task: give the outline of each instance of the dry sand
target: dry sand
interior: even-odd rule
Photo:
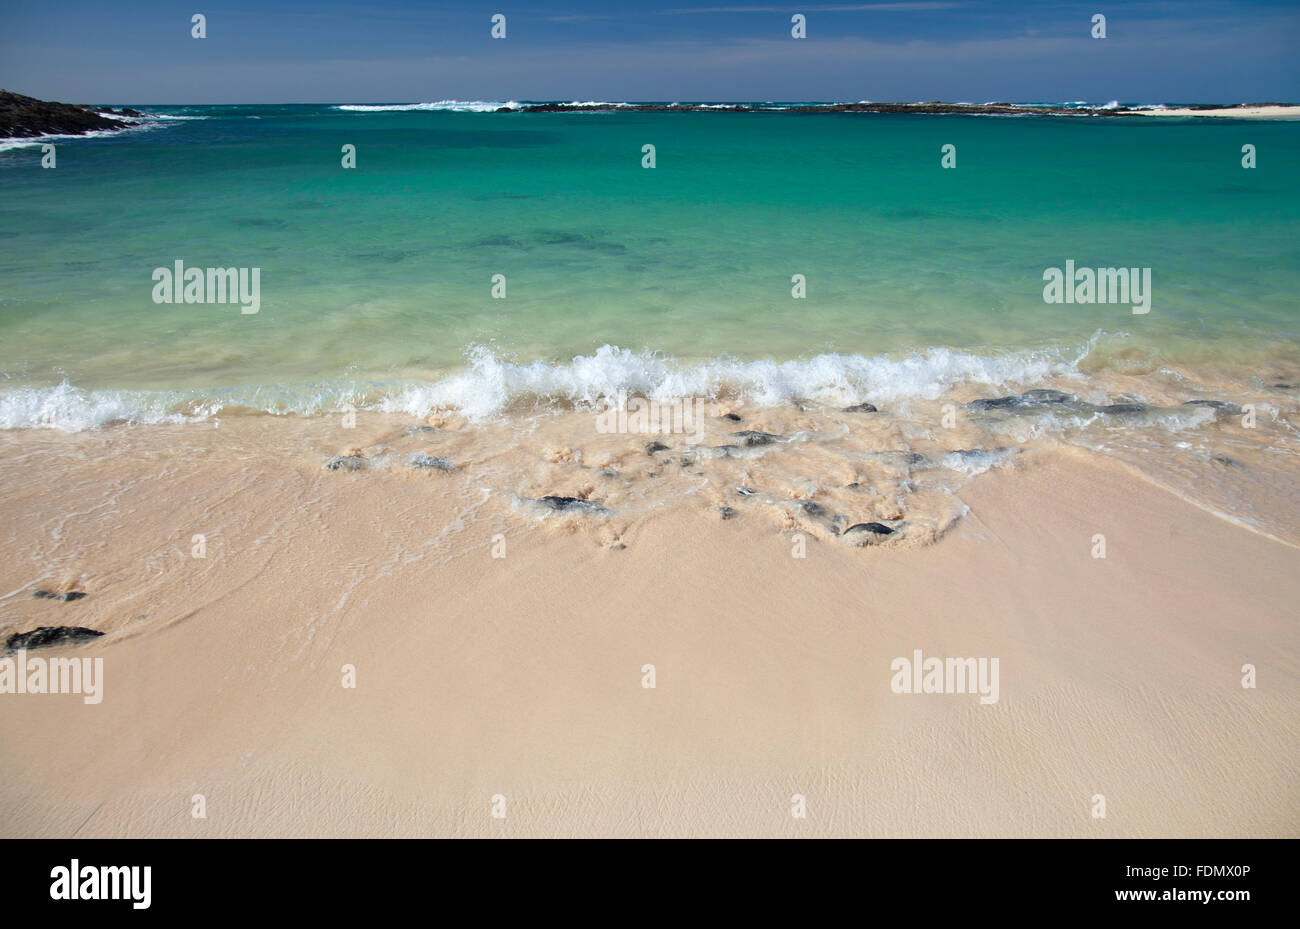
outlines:
[[[215,445],[204,426],[174,428],[164,444],[123,429],[73,436],[11,432],[0,437],[8,466],[0,472],[0,632],[67,623],[110,630],[101,641],[43,653],[104,658],[104,702],[88,706],[76,695],[0,695],[0,834],[7,836],[1300,836],[1300,708],[1299,549],[1220,519],[1103,458],[1066,449],[979,476],[961,493],[972,511],[933,546],[853,549],[807,536],[805,559],[791,557],[797,541],[747,514],[722,522],[699,500],[681,499],[623,527],[614,543],[594,527],[534,519],[439,485],[440,476],[399,472],[336,473],[253,454],[262,425],[253,419]],[[895,695],[890,662],[917,649],[934,656],[1000,658],[1000,700],[986,707],[973,695]],[[81,583],[89,595],[75,604],[29,599],[36,583]],[[205,559],[191,558],[191,534],[214,524]],[[791,795],[806,796],[807,819],[791,817]],[[1257,666],[1258,688],[1240,686],[1245,663]],[[1106,534],[1107,558],[1092,558],[1093,534]],[[356,667],[356,689],[341,687],[343,665]],[[1105,795],[1107,817],[1092,817],[1093,795]],[[643,665],[655,665],[656,688],[642,687]],[[505,818],[492,818],[493,795],[505,797]],[[491,557],[496,534],[506,537],[506,557]],[[191,816],[201,793],[207,818]]]

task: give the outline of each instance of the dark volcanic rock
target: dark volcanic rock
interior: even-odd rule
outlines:
[[[876,406],[867,402],[863,402],[845,408],[842,412],[851,413],[874,413],[879,412]]]
[[[573,497],[550,495],[538,498],[538,502],[553,510],[560,512],[572,512],[605,513],[609,512],[607,509],[589,501]]]
[[[729,506],[724,505],[716,507],[716,510],[724,521],[734,518],[737,514],[737,510]]]
[[[746,447],[764,446],[779,441],[782,437],[772,434],[755,430],[746,430],[731,434],[740,440],[740,444]]]
[[[1110,415],[1116,415],[1135,414],[1145,412],[1148,408],[1145,404],[1139,403],[1120,403],[1099,407],[1099,412]]]
[[[39,100],[0,89],[0,138],[28,138],[51,134],[77,135],[95,131],[115,131],[127,128],[129,124],[117,119],[107,118],[89,107]]]
[[[6,647],[11,650],[49,647],[65,643],[76,643],[102,636],[104,633],[83,627],[60,626],[56,627],[40,627],[27,633],[16,633],[10,636],[6,643]]]
[[[336,456],[327,460],[323,467],[328,470],[337,471],[358,471],[364,469],[368,463],[366,458],[359,456],[353,456]]]
[[[827,515],[827,511],[824,506],[811,500],[804,500],[800,502],[801,510],[810,516],[819,518]]]
[[[733,412],[727,412],[729,413],[722,414],[721,418],[726,419],[730,421],[737,422],[741,422],[742,418],[737,414]]]
[[[658,441],[650,442],[646,447],[646,454],[652,456],[660,451],[667,450],[670,446]]]
[[[448,472],[457,470],[454,464],[449,458],[431,456],[424,453],[416,453],[411,458],[409,464],[411,468],[426,469]]]

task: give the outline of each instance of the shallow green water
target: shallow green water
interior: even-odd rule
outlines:
[[[1040,350],[1076,359],[1094,333],[1127,334],[1124,345],[1156,363],[1219,363],[1246,371],[1300,358],[1300,200],[1294,180],[1300,161],[1300,123],[1221,120],[910,117],[852,114],[351,112],[323,106],[158,108],[191,118],[109,138],[58,141],[56,170],[41,170],[35,146],[0,151],[0,367],[7,391],[67,384],[91,390],[183,390],[198,397],[221,388],[350,383],[439,383],[466,366],[466,350],[477,345],[481,363],[544,361],[564,374],[507,373],[504,393],[605,391],[623,381],[664,390],[664,370],[645,371],[653,352],[673,370],[720,358],[801,363],[779,369],[787,380],[833,377],[819,353],[871,358],[943,347],[986,357]],[[1045,304],[1042,272],[1069,259],[1082,266],[1151,268],[1152,312],[1135,316],[1127,304]],[[156,304],[151,273],[178,260],[189,266],[260,268],[260,312],[243,315],[238,305]],[[1256,145],[1258,168],[1242,169],[1241,146]],[[807,299],[791,298],[793,274],[806,275]],[[345,142],[357,146],[357,168],[339,165]],[[939,167],[944,144],[956,145],[957,168]],[[506,299],[491,297],[493,274],[506,276]],[[656,145],[657,167],[641,168],[645,143]],[[613,364],[605,344],[637,353]],[[5,425],[31,414],[29,393]]]

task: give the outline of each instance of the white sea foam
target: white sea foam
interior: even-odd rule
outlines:
[[[487,420],[516,405],[540,403],[596,404],[624,393],[665,401],[683,397],[730,398],[758,406],[775,406],[797,400],[834,405],[941,398],[960,385],[996,391],[1032,386],[1049,378],[1074,375],[1087,349],[985,355],[941,347],[900,357],[829,353],[797,360],[740,360],[728,357],[684,364],[662,354],[604,345],[593,353],[558,363],[538,360],[522,363],[503,358],[486,346],[473,346],[466,351],[467,367],[431,381],[376,383],[340,382],[176,391],[86,390],[70,385],[0,389],[0,428],[47,427],[75,431],[117,421],[148,423],[189,421],[235,406],[278,414],[313,414],[338,410],[347,405],[423,417],[435,410],[457,410],[473,421]]]
[[[53,428],[68,432],[75,432],[112,422],[156,423],[185,421],[203,418],[211,412],[211,408],[202,408],[187,414],[176,411],[180,397],[164,392],[99,390],[89,391],[64,383],[56,386],[0,390],[0,428]]]
[[[743,361],[726,357],[685,365],[661,355],[605,345],[589,356],[578,356],[565,363],[533,362],[521,364],[502,359],[485,346],[473,347],[468,353],[469,368],[432,384],[410,386],[382,400],[381,409],[424,416],[433,409],[456,408],[472,419],[489,418],[517,401],[534,398],[593,404],[616,396],[620,391],[662,400],[689,396],[711,398],[732,394],[747,403],[770,407],[799,399],[838,405],[867,399],[887,402],[905,398],[935,399],[959,383],[999,387],[1009,384],[1025,385],[1074,372],[1073,363],[1055,352],[1033,352],[991,356],[940,348],[901,357],[825,354],[791,361]]]

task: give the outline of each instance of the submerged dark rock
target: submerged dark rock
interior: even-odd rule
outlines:
[[[1049,389],[1032,389],[1017,396],[1013,395],[994,398],[977,399],[966,404],[967,409],[979,412],[991,410],[1013,410],[1032,409],[1040,406],[1070,403],[1076,400],[1074,396],[1059,390]]]
[[[724,505],[716,507],[716,510],[724,521],[735,517],[737,515],[737,511],[729,506]]]
[[[646,454],[652,456],[660,451],[667,450],[670,446],[658,441],[654,441],[646,445]]]
[[[903,449],[901,450],[890,450],[874,453],[870,456],[876,461],[892,469],[903,468],[912,468],[926,463],[925,455],[909,450]]]
[[[742,417],[737,414],[733,412],[727,412],[729,413],[722,414],[721,418],[726,419],[730,421],[737,422],[742,422]]]
[[[1242,412],[1241,407],[1234,403],[1226,401],[1216,400],[1191,400],[1183,403],[1182,406],[1193,406],[1213,408],[1217,411],[1236,414]]]
[[[368,463],[367,459],[361,456],[348,455],[350,456],[335,456],[326,461],[323,467],[328,470],[335,471],[350,471],[354,472],[364,469]]]
[[[1119,415],[1134,414],[1146,412],[1148,408],[1146,404],[1138,403],[1118,403],[1100,407],[1099,406],[1098,411],[1104,414],[1111,415]]]
[[[1062,391],[1051,389],[1033,389],[1022,393],[1021,398],[1022,402],[1030,405],[1043,404],[1059,404],[1073,401],[1075,397]]]
[[[874,405],[868,402],[863,402],[844,408],[843,412],[848,413],[874,413],[879,412],[878,408]]]
[[[411,468],[435,470],[448,472],[457,470],[455,464],[448,458],[432,456],[424,453],[416,453],[411,458],[409,464]]]
[[[827,515],[827,511],[824,506],[811,500],[804,500],[800,502],[800,507],[804,513],[814,517],[822,517]]]
[[[761,431],[753,430],[745,430],[731,434],[736,438],[740,440],[740,444],[746,447],[753,447],[769,445],[780,440],[780,436]]]
[[[975,411],[985,411],[995,409],[1012,409],[1021,405],[1021,399],[1016,396],[1005,396],[1000,398],[977,399],[966,404],[967,409]]]
[[[49,647],[66,643],[73,644],[102,636],[103,632],[83,627],[59,626],[55,627],[41,627],[25,633],[16,633],[10,636],[6,642],[6,647],[11,650]]]

